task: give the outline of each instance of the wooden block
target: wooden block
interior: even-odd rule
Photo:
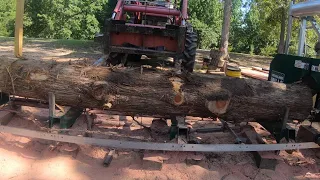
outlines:
[[[278,164],[278,160],[274,152],[262,152],[254,151],[252,153],[256,162],[257,167],[261,169],[268,169],[275,170],[276,165]],[[258,140],[256,139],[262,139],[259,134],[257,134],[255,130],[253,128],[251,129],[246,129],[243,134],[247,139],[247,142],[245,143],[252,144],[260,144]]]
[[[146,158],[143,158],[143,162],[142,165],[143,169],[152,170],[160,170],[162,169],[163,161],[162,162],[159,158],[155,157],[150,157]]]
[[[144,155],[143,159],[142,164],[143,169],[152,170],[161,170],[164,161],[169,159],[169,157],[163,154],[159,153],[147,153],[147,151]]]
[[[205,158],[203,154],[193,154],[195,153],[188,155],[185,161],[187,165],[199,165]]]
[[[44,121],[48,120],[49,114],[49,109],[47,108],[42,108],[27,106],[21,106],[20,109],[21,112],[27,115],[31,118],[32,118],[36,119],[40,121]],[[71,108],[70,107],[66,107],[64,108],[65,112],[59,111],[61,110],[56,110],[55,113],[57,117],[64,115],[66,111],[67,111]]]
[[[311,126],[307,125],[301,125],[299,128],[297,135],[297,141],[302,142],[315,142],[316,139],[315,139],[318,134],[319,136],[320,132],[319,131]]]
[[[0,111],[0,124],[3,125],[7,125],[13,117],[15,114],[16,113],[4,111]]]

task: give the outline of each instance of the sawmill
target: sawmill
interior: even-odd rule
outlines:
[[[201,73],[193,71],[196,60],[197,35],[187,21],[188,0],[182,0],[179,7],[173,3],[167,2],[163,4],[157,2],[118,0],[111,18],[107,18],[105,31],[101,39],[104,46],[102,58],[89,65],[84,62],[26,61],[15,58],[0,57],[1,118],[0,132],[9,133],[20,136],[70,143],[103,146],[114,149],[126,149],[199,152],[258,152],[265,151],[278,152],[282,150],[316,149],[320,147],[320,132],[313,125],[320,122],[320,29],[314,16],[320,15],[320,1],[309,1],[293,4],[289,8],[288,31],[285,50],[287,54],[276,54],[268,69],[260,68],[255,76],[225,61],[222,66],[217,63],[214,68],[224,68],[220,73]],[[132,136],[118,136],[96,127],[104,123],[109,124],[115,122],[97,121],[98,117],[112,115],[129,118],[140,127],[164,138],[136,138]],[[36,107],[48,110],[47,120],[35,122],[39,128],[33,129],[10,127],[9,122],[14,120],[14,116],[22,115],[24,107]],[[143,57],[172,57],[174,68],[167,70],[153,68],[147,65],[127,66],[129,61],[139,61]],[[207,144],[201,141],[197,135],[209,133],[213,136],[216,132],[230,133],[234,138],[234,143]],[[301,22],[297,57],[289,54],[292,26],[293,20]],[[315,59],[307,55],[306,32],[308,23],[319,36],[319,42],[314,45]],[[253,122],[271,134],[274,143],[268,143],[258,135],[250,136],[244,130]],[[75,128],[82,114],[86,117],[84,128]],[[215,124],[211,127],[199,127],[192,124],[204,122]],[[144,119],[151,119],[150,126],[145,125]],[[127,126],[128,122],[119,122],[123,126]],[[309,125],[300,125],[307,121]]]

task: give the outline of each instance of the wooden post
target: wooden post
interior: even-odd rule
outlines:
[[[25,0],[16,0],[16,12],[15,29],[15,48],[14,53],[16,57],[22,57],[22,53],[23,39],[23,22],[24,8],[24,4]]]

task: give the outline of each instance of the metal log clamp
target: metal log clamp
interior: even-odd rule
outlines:
[[[243,142],[247,141],[246,140],[245,138],[241,138],[233,131],[235,130],[232,130],[228,124],[224,120],[220,119],[221,123],[222,121],[223,128],[224,130],[228,130],[235,138],[236,144],[244,144]]]

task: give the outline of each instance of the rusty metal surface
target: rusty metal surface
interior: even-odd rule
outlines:
[[[182,53],[184,49],[185,37],[186,28],[173,25],[168,25],[163,29],[155,27],[149,26],[142,26],[138,25],[136,26],[133,24],[129,25],[124,22],[126,21],[112,20],[108,20],[106,23],[106,30],[104,36],[104,54],[108,54],[112,52],[123,53],[134,54],[157,55],[161,55],[173,57],[177,57],[177,53]],[[146,49],[138,48],[130,48],[117,46],[117,47],[113,44],[111,40],[114,33],[117,33],[119,37],[123,32],[124,35],[129,34],[129,38],[132,36],[133,39],[137,38],[135,34],[143,35],[147,35],[151,36],[168,38],[172,38],[176,41],[172,41],[177,47],[177,51],[173,52]],[[160,43],[154,43],[157,45]],[[128,42],[132,42],[130,41],[128,40]]]
[[[121,21],[112,21],[109,23],[110,29],[109,27],[110,32],[120,32],[135,33],[139,34],[158,35],[163,36],[174,37],[175,38],[180,36],[182,34],[179,34],[179,26],[176,26],[175,30],[174,27],[170,26],[170,28],[164,28],[149,26],[142,26],[138,25],[136,26],[133,24],[130,25],[126,24],[122,24]]]
[[[110,52],[122,53],[133,54],[139,54],[150,55],[165,56],[172,57],[176,55],[176,53],[174,52],[165,51],[161,51],[146,49],[135,48],[125,47],[115,46],[111,46],[110,48]]]

